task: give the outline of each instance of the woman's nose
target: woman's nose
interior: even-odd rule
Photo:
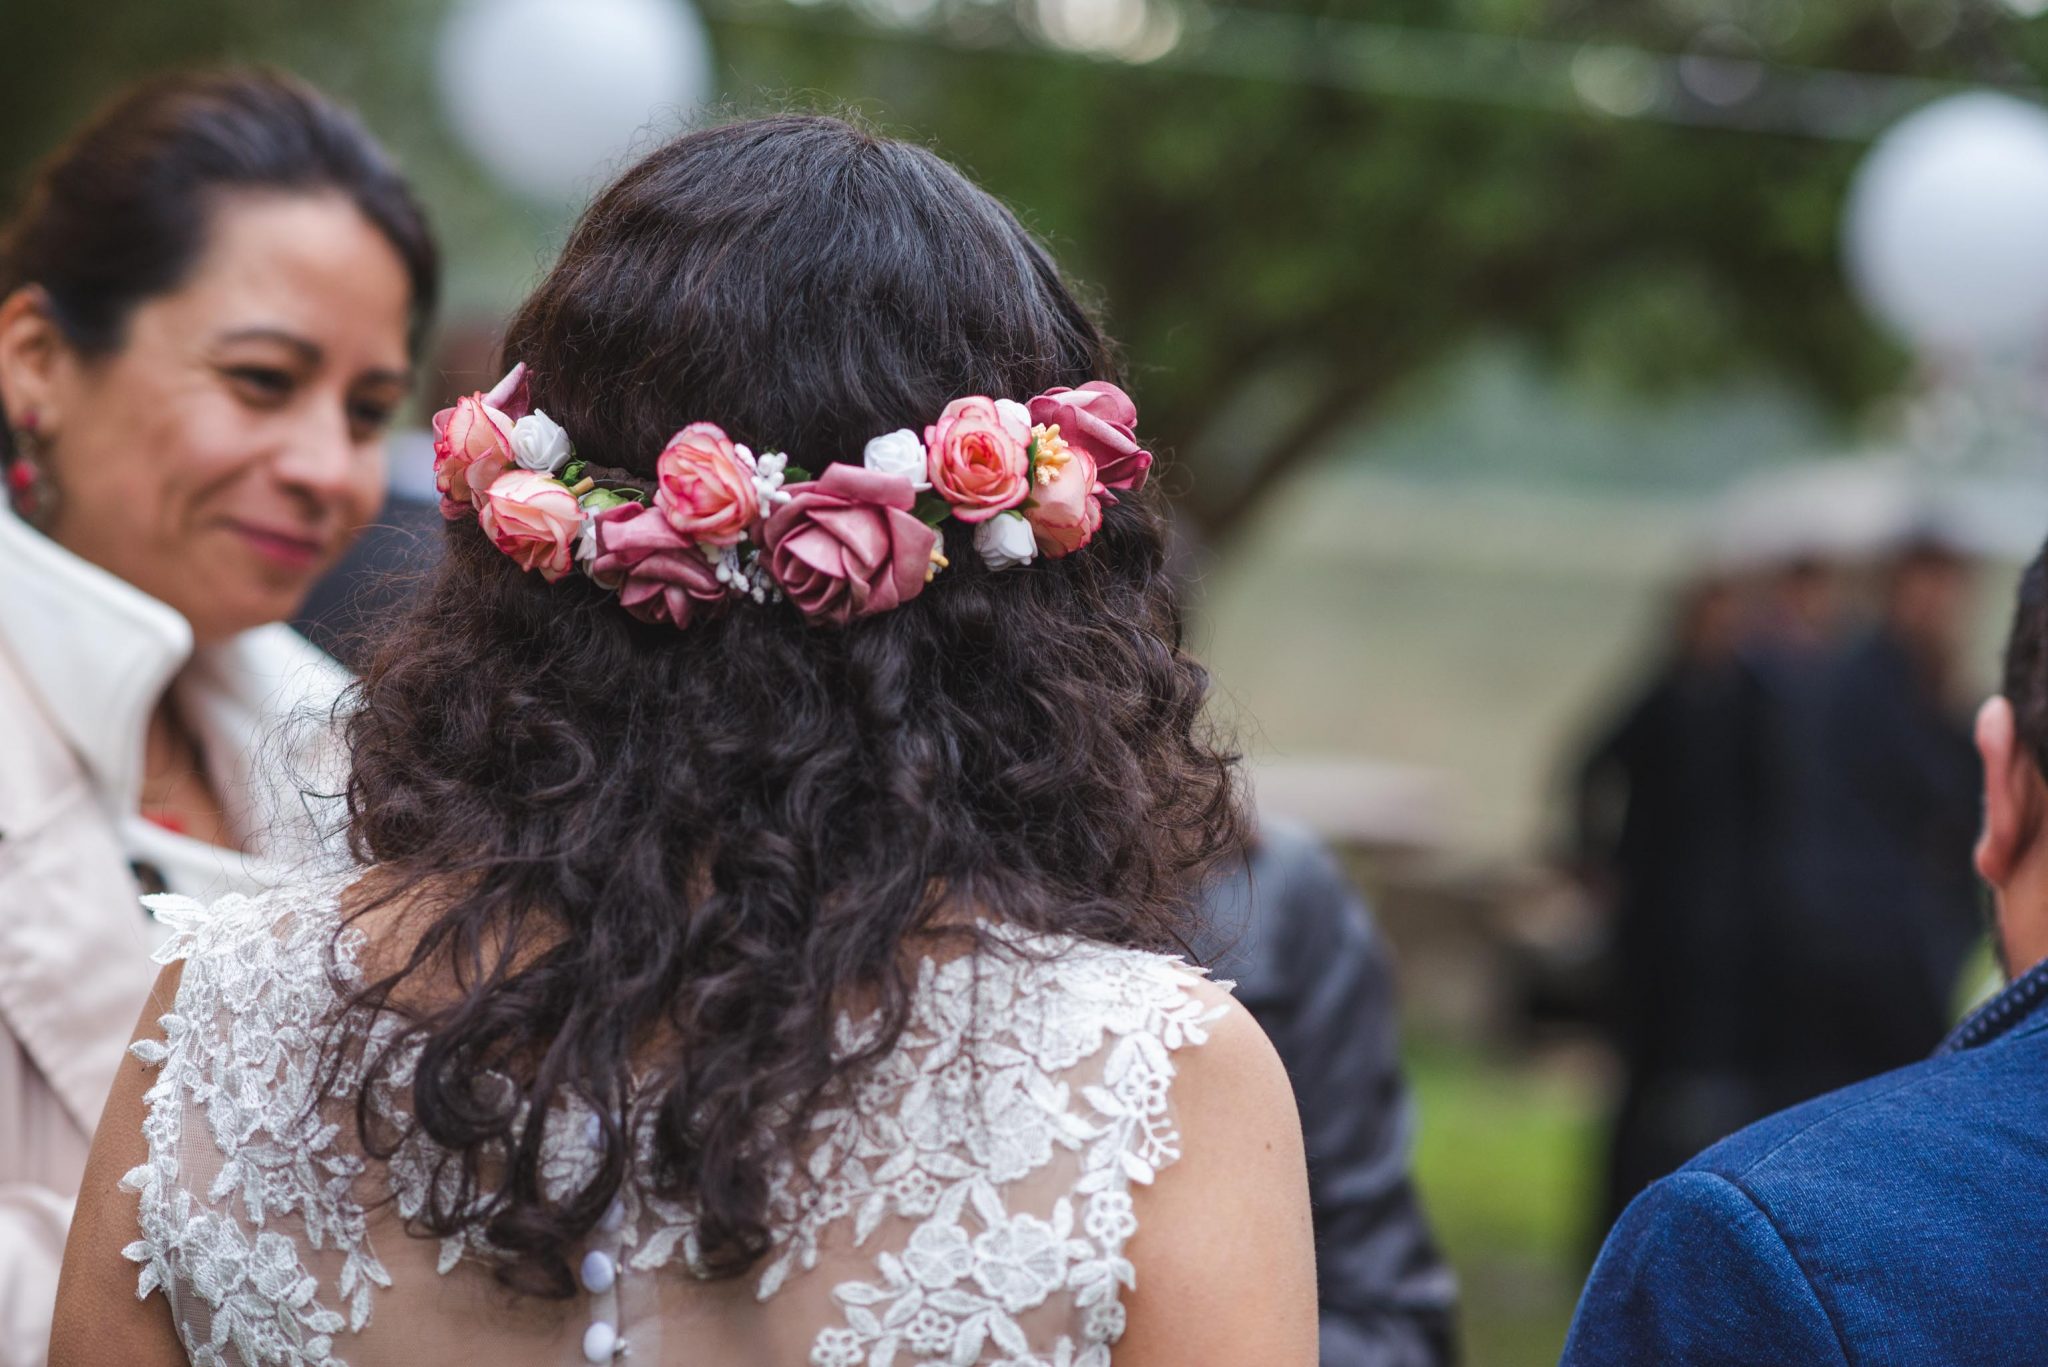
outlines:
[[[371,455],[353,436],[345,413],[337,411],[311,415],[280,453],[274,466],[281,481],[324,502],[343,496],[362,482],[364,463]]]

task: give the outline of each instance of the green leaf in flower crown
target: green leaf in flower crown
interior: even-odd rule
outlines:
[[[790,463],[785,466],[783,471],[785,484],[790,484],[813,481],[815,477],[812,473],[803,467]]]
[[[572,486],[578,482],[583,476],[587,462],[572,458],[563,468],[558,477],[565,485]]]
[[[951,505],[944,499],[938,495],[927,492],[919,495],[914,506],[914,514],[927,525],[935,528],[952,515]]]
[[[625,505],[640,501],[631,495],[639,491],[622,491],[598,488],[582,496],[579,502],[584,509],[594,511]]]

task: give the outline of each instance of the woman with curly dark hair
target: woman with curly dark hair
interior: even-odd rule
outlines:
[[[1316,1313],[1300,1142],[1286,1080],[1263,1037],[1223,992],[1172,957],[1190,881],[1241,838],[1232,759],[1204,736],[1205,674],[1183,651],[1147,467],[1108,344],[1012,215],[932,154],[822,117],[781,117],[690,134],[655,151],[599,196],[507,333],[507,379],[435,419],[449,551],[437,578],[377,652],[350,713],[352,843],[366,870],[204,910],[166,898],[158,914],[182,929],[102,1122],[60,1294],[57,1360],[337,1363],[659,1361],[865,1367],[935,1363],[1082,1367],[1313,1362]]]

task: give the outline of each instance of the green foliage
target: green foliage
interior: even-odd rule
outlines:
[[[1901,359],[1872,333],[1847,295],[1835,258],[1841,196],[1862,149],[1852,143],[1611,119],[1596,113],[1362,93],[1333,80],[1338,48],[1313,19],[1513,35],[1552,43],[1625,42],[1672,54],[1703,44],[1806,66],[2005,79],[2048,57],[2048,36],[1989,5],[1830,3],[1789,6],[1765,0],[1414,0],[1329,3],[1301,10],[1298,39],[1262,29],[1259,58],[1302,79],[1257,79],[1165,64],[1137,67],[1058,54],[1032,44],[1023,14],[984,0],[944,0],[925,31],[883,30],[833,2],[798,9],[784,0],[718,0],[711,23],[727,108],[739,113],[794,106],[858,109],[884,130],[927,139],[1015,206],[1097,298],[1127,350],[1149,437],[1181,465],[1168,481],[1199,530],[1224,537],[1286,473],[1332,447],[1392,391],[1481,333],[1516,335],[1552,364],[1628,389],[1685,389],[1757,372],[1778,377],[1846,415],[1897,382]],[[15,6],[0,74],[0,185],[10,184],[105,92],[142,72],[181,62],[230,58],[284,62],[360,104],[420,178],[448,246],[453,313],[500,314],[532,280],[568,213],[510,203],[445,138],[432,97],[432,50],[443,4],[361,0],[343,6],[300,0],[109,0],[96,6]]]
[[[1409,1050],[1408,1068],[1421,1120],[1413,1159],[1416,1182],[1437,1235],[1459,1276],[1465,1356],[1475,1367],[1532,1367],[1555,1362],[1564,1340],[1594,1232],[1585,1226],[1586,1212],[1593,1209],[1600,1142],[1591,1081],[1524,1063],[1516,1066],[1455,1046],[1423,1044]]]
[[[1224,536],[1281,474],[1326,449],[1402,380],[1437,363],[1478,331],[1518,333],[1557,363],[1627,388],[1681,389],[1751,372],[1779,373],[1845,414],[1895,382],[1899,360],[1858,315],[1835,266],[1838,204],[1860,147],[1784,136],[1621,122],[1597,116],[1369,96],[1318,85],[1227,78],[1000,51],[941,51],[859,31],[824,9],[814,31],[741,22],[745,9],[719,30],[736,100],[746,109],[775,104],[787,89],[828,90],[891,127],[928,132],[1051,240],[1074,275],[1098,291],[1131,359],[1148,430],[1184,464],[1178,489],[1198,528]],[[1632,7],[1577,6],[1554,27],[1684,47],[1684,24],[1640,25]],[[1541,22],[1534,5],[1407,5],[1415,22]],[[1831,41],[1875,51],[1861,22],[1836,30],[1816,22],[1801,31],[1800,58],[1822,60]],[[1246,418],[1247,396],[1278,373],[1293,397]]]

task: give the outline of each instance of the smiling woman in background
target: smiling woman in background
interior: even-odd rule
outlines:
[[[143,890],[210,895],[265,886],[318,847],[293,779],[320,766],[319,733],[266,752],[261,742],[294,712],[323,713],[347,679],[282,623],[377,509],[383,493],[385,428],[410,387],[413,356],[434,298],[438,262],[424,219],[404,182],[358,120],[306,86],[269,73],[231,72],[163,77],[120,97],[42,168],[0,242],[0,459],[7,495],[0,513],[0,794],[0,1364],[41,1362],[69,1211],[119,1046],[154,973],[147,953],[159,936],[136,899]]]

